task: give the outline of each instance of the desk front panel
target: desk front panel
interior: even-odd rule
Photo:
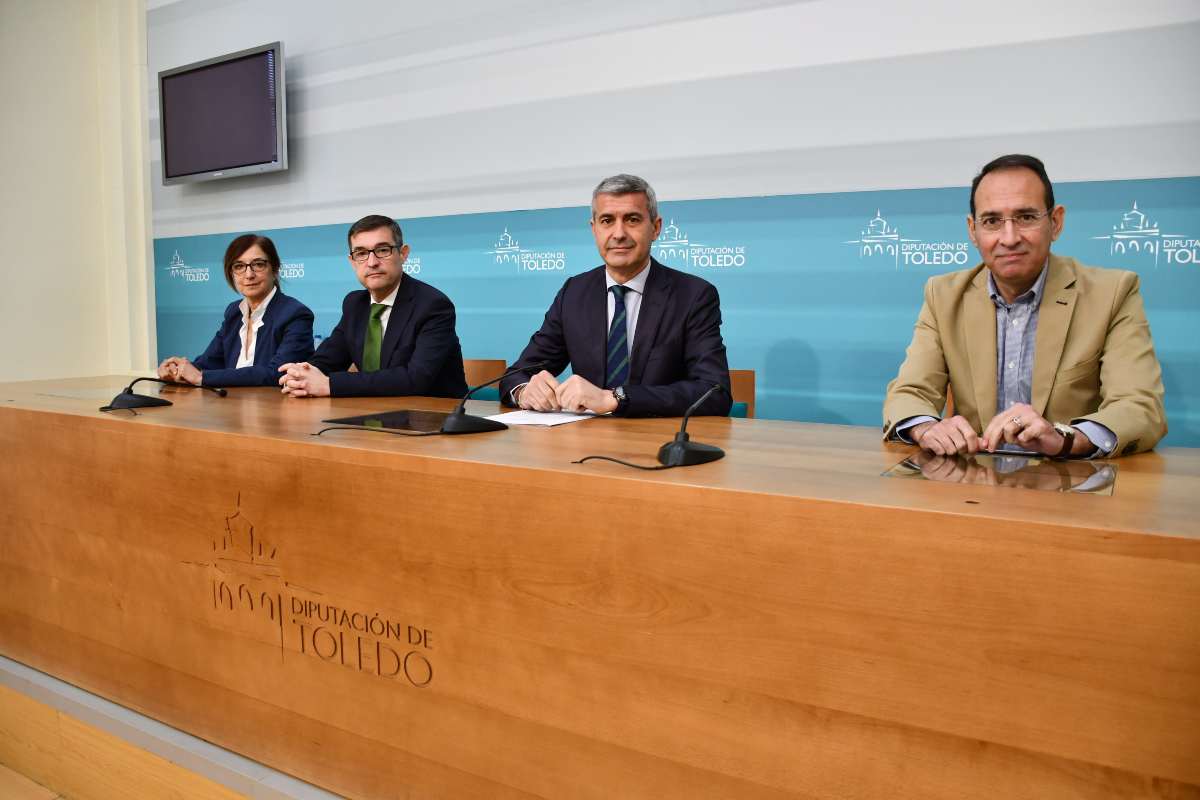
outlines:
[[[569,463],[593,452],[649,463],[676,421],[597,419],[555,429],[517,429],[479,436],[408,438],[363,432],[314,433],[323,418],[400,407],[446,408],[438,400],[286,400],[267,390],[233,391],[224,399],[193,392],[171,393],[175,406],[107,417],[85,393],[119,380],[0,385],[0,642],[2,653],[269,764],[352,797],[1200,797],[1200,540],[1191,519],[1200,490],[1200,457],[1183,449],[1125,459],[1114,497],[1061,495],[1000,487],[968,487],[879,478],[905,452],[865,429],[750,420],[695,420],[692,437],[727,449],[725,460],[685,470],[640,473],[602,462]]]

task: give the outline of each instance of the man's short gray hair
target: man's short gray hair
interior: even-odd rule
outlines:
[[[643,178],[628,174],[619,174],[604,179],[594,189],[592,197],[592,212],[594,217],[596,196],[603,194],[622,195],[622,194],[641,193],[645,195],[647,199],[648,210],[651,222],[659,218],[657,200],[654,190]]]

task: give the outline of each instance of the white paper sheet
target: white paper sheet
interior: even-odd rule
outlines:
[[[488,419],[496,420],[509,425],[522,425],[555,426],[594,418],[598,415],[588,413],[578,414],[566,412],[542,412],[526,410],[520,410],[489,416]]]

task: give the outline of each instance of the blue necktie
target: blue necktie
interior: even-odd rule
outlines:
[[[629,350],[627,338],[626,311],[624,296],[630,289],[620,285],[615,285],[609,288],[613,293],[615,301],[613,319],[608,333],[606,375],[605,388],[613,388],[626,385],[629,374]]]

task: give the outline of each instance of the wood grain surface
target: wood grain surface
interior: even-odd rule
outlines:
[[[203,800],[245,800],[245,796],[131,743],[7,687],[0,685],[0,764],[10,765],[18,777],[4,776],[0,766],[0,798],[7,800]],[[20,793],[21,779],[28,780],[27,794]]]
[[[1112,497],[881,478],[909,449],[880,443],[878,430],[760,420],[696,419],[688,427],[693,439],[725,448],[725,460],[687,469],[640,473],[606,462],[570,463],[587,454],[604,454],[649,464],[678,421],[599,418],[556,428],[519,428],[473,436],[402,437],[363,431],[317,432],[326,418],[402,408],[448,409],[451,401],[410,398],[293,400],[266,389],[231,390],[227,398],[189,390],[163,392],[174,407],[98,414],[127,377],[0,385],[0,652],[186,730],[351,797],[554,797],[1059,798],[1200,797],[1200,453],[1173,448],[1122,460]],[[499,411],[495,403],[471,403],[474,414]]]

